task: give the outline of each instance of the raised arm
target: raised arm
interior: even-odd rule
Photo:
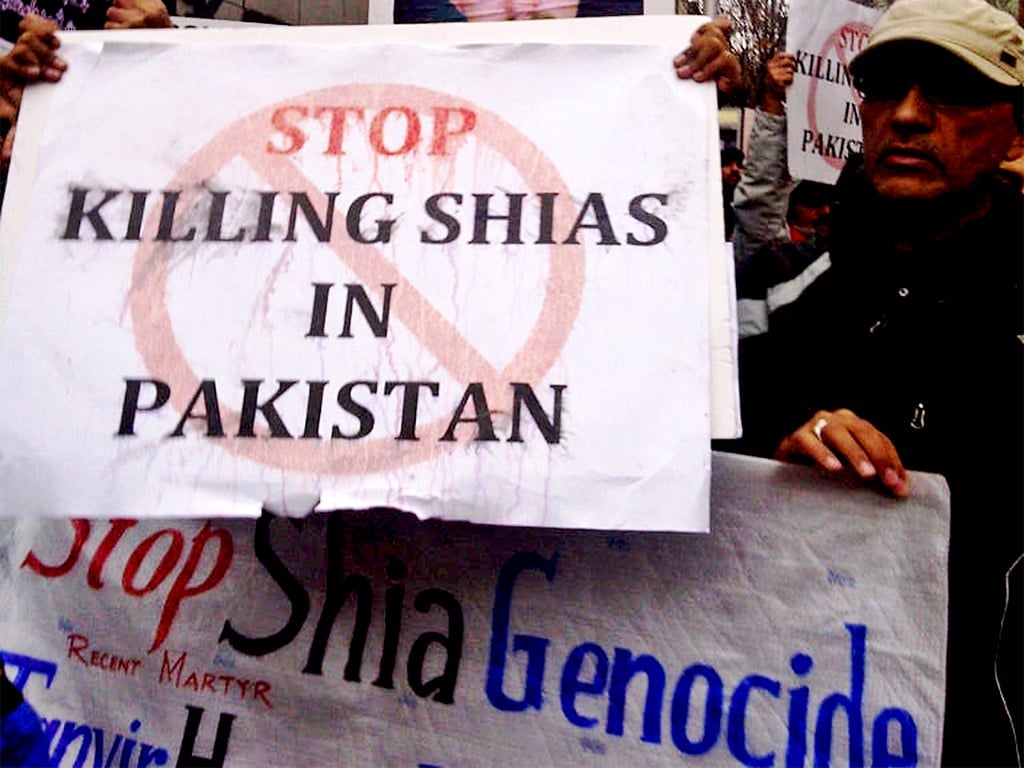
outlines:
[[[786,216],[788,199],[792,184],[787,165],[785,98],[786,89],[792,82],[795,69],[795,59],[792,54],[779,52],[767,63],[762,90],[748,142],[748,154],[741,178],[733,198],[733,207],[736,217],[736,232],[734,236],[734,254],[739,272],[750,255],[764,244],[789,240]]]

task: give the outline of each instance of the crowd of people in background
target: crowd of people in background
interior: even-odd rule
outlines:
[[[795,57],[781,52],[769,61],[745,156],[734,146],[721,151],[726,237],[732,239],[737,271],[743,438],[715,447],[818,466],[823,472],[852,475],[898,498],[912,493],[906,468],[943,474],[951,487],[952,511],[949,574],[949,634],[943,765],[1020,765],[1024,727],[1024,626],[1020,563],[1024,545],[1024,202],[1020,178],[1005,172],[1024,156],[1024,32],[1014,18],[978,0],[897,0],[876,26],[867,44],[848,66],[862,99],[864,156],[850,159],[835,186],[790,179],[786,159],[786,89],[794,78]],[[9,162],[22,89],[34,81],[57,81],[63,72],[56,22],[28,16],[21,21],[15,47],[0,60],[0,116],[5,122],[3,162]],[[703,27],[673,63],[679,76],[729,89],[739,82],[739,64],[729,47],[730,23],[722,17]],[[160,0],[117,0],[101,14],[90,6],[88,24],[113,28],[171,26]]]

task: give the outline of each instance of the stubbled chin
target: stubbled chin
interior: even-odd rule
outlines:
[[[871,180],[876,191],[881,197],[902,200],[919,200],[923,201],[938,198],[945,190],[945,185],[938,180],[926,178],[928,174],[879,172],[872,175]]]

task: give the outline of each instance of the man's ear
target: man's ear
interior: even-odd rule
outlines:
[[[1017,160],[1024,156],[1024,135],[1017,133],[1014,138],[1012,143],[1007,151],[1006,160],[1012,162]]]
[[[1001,168],[1014,174],[1020,177],[1022,185],[1022,192],[1024,192],[1024,136],[1017,134],[1014,139],[1006,154],[1006,160],[1001,164]]]

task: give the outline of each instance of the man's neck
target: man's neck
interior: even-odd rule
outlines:
[[[980,184],[967,190],[948,194],[934,200],[918,201],[879,199],[884,229],[897,249],[907,251],[942,242],[952,237],[974,222],[986,216],[992,210],[992,190],[990,184]]]

